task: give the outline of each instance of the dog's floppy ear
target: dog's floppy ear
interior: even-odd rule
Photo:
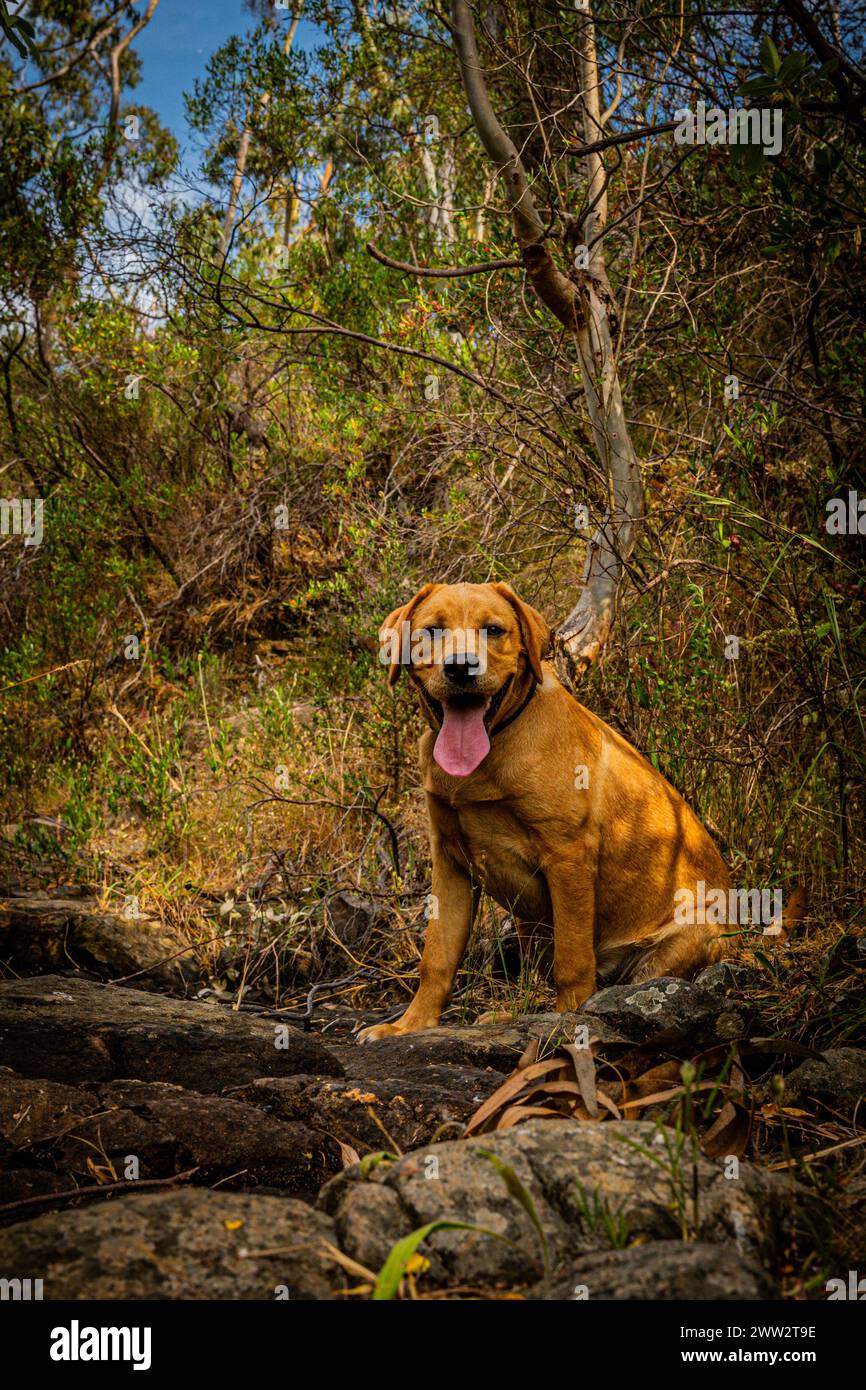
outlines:
[[[501,596],[505,598],[514,610],[518,620],[524,645],[531,670],[537,682],[543,682],[541,661],[549,646],[551,635],[551,628],[540,612],[520,599],[507,583],[497,583],[492,586]]]
[[[384,664],[388,665],[388,685],[393,687],[398,679],[402,662],[404,623],[408,623],[418,604],[441,585],[430,583],[425,585],[404,605],[392,611],[388,616],[379,631],[380,656]]]

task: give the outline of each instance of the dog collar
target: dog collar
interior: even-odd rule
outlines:
[[[530,702],[533,698],[537,688],[537,683],[534,679],[526,696],[518,708],[506,719],[494,729],[489,731],[489,735],[491,739],[515,721],[526,709]]]

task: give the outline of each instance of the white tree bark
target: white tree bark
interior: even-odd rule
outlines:
[[[229,247],[239,204],[242,184],[248,158],[252,128],[253,114],[262,115],[270,102],[270,93],[266,91],[260,94],[258,101],[253,103],[247,113],[238,145],[230,188],[228,204],[218,246],[218,254],[220,258],[224,257]],[[303,0],[299,0],[296,11],[293,16],[284,41],[282,51],[284,56],[288,56],[291,49],[300,16]]]
[[[454,167],[453,156],[449,148],[445,150],[437,168],[432,152],[421,137],[416,142],[428,196],[427,223],[435,242],[451,246],[457,240],[453,214],[454,184]]]

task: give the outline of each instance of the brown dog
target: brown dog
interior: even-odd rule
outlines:
[[[699,904],[714,892],[728,896],[729,873],[708,835],[679,794],[616,732],[575,700],[542,657],[551,637],[547,622],[505,584],[427,585],[384,623],[379,640],[389,645],[389,683],[393,685],[405,663],[430,728],[420,740],[420,760],[431,831],[433,914],[428,925],[417,993],[399,1021],[363,1029],[360,1042],[435,1026],[454,986],[481,889],[514,915],[522,944],[537,930],[552,931],[556,1008],[575,1010],[595,991],[597,973],[637,981],[668,975],[687,976],[723,954],[719,915],[677,910],[678,894],[691,893]]]

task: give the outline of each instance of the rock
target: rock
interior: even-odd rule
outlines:
[[[583,1007],[582,1014],[616,1029],[634,1042],[674,1048],[682,1045],[694,1051],[745,1036],[751,1019],[747,1010],[691,982],[678,978],[664,977],[636,985],[615,985],[598,992]]]
[[[42,1079],[34,1080],[19,1075],[6,1066],[0,1069],[0,1153],[6,1157],[14,1151],[28,1149],[34,1144],[48,1141],[67,1134],[86,1117],[99,1108],[99,1100],[78,1089]]]
[[[395,1188],[375,1182],[364,1185],[363,1199],[343,1202],[336,1209],[336,1224],[337,1242],[344,1253],[364,1251],[364,1266],[375,1272],[381,1270],[395,1242],[424,1223],[412,1221]],[[436,1283],[447,1283],[447,1276],[443,1276],[443,1267],[440,1262]],[[425,1256],[429,1251],[429,1245],[424,1245]]]
[[[57,1193],[71,1189],[76,1185],[71,1178],[50,1170],[11,1167],[0,1172],[0,1207],[13,1203],[22,1202],[34,1197]],[[17,1213],[0,1213],[0,1222],[34,1214],[31,1209],[23,1208]]]
[[[92,1185],[98,1181],[145,1180],[172,1176],[196,1167],[195,1181],[237,1187],[266,1186],[284,1189],[312,1200],[324,1182],[344,1167],[338,1142],[296,1121],[283,1122],[244,1101],[194,1093],[170,1084],[123,1081],[92,1087],[92,1094],[50,1082],[29,1080],[4,1069],[0,1074],[0,1155],[17,1171],[32,1168],[46,1174],[53,1169],[63,1187]],[[130,1174],[130,1161],[135,1159],[136,1171]]]
[[[329,1133],[361,1154],[396,1147],[403,1152],[440,1137],[460,1137],[466,1120],[501,1082],[501,1074],[474,1068],[423,1063],[407,1065],[400,1075],[373,1075],[359,1071],[353,1079],[339,1080],[304,1076],[260,1079],[243,1088],[238,1095],[251,1104],[270,1110],[283,1119],[299,1121]]]
[[[344,1287],[344,1275],[322,1252],[322,1240],[334,1241],[332,1222],[303,1203],[287,1197],[181,1188],[169,1191],[101,1199],[100,1204],[39,1216],[0,1232],[0,1268],[6,1278],[42,1278],[45,1300],[111,1299],[273,1300],[281,1289],[291,1298],[325,1300]]]
[[[213,1005],[184,1000],[176,1001],[134,990],[78,979],[51,976],[0,983],[0,1058],[21,1075],[68,1083],[96,1082],[127,1078],[168,1081],[208,1094],[264,1076],[303,1074],[342,1075],[342,1064],[310,1034]]]
[[[850,1113],[866,1094],[866,1050],[847,1047],[827,1050],[820,1058],[809,1058],[801,1063],[784,1078],[784,1105],[818,1103],[829,1109]],[[771,1084],[761,1088],[761,1097],[766,1100],[774,1099]]]
[[[608,1043],[627,1043],[630,1039],[602,1018],[583,1013],[550,1013],[523,1015],[513,1023],[483,1023],[467,1026],[442,1026],[364,1044],[358,1051],[358,1060],[346,1059],[346,1068],[353,1075],[381,1075],[384,1069],[392,1076],[399,1076],[406,1066],[420,1068],[428,1063],[456,1065],[477,1068],[489,1067],[499,1072],[511,1072],[531,1039],[538,1038],[551,1050],[561,1041],[574,1042],[578,1028],[586,1025],[589,1037]]]
[[[187,980],[198,976],[192,946],[157,921],[141,917],[128,918],[99,911],[94,899],[60,899],[35,896],[9,899],[0,905],[0,956],[17,974],[50,973],[72,967],[107,980],[135,975],[135,988],[183,990]]]
[[[431,1268],[424,1278],[436,1286],[528,1286],[544,1277],[542,1243],[533,1223],[483,1149],[507,1164],[530,1195],[548,1245],[552,1270],[571,1273],[576,1256],[607,1249],[620,1241],[672,1241],[699,1236],[704,1243],[731,1245],[740,1257],[763,1262],[774,1251],[776,1228],[791,1187],[741,1162],[737,1180],[726,1180],[722,1164],[699,1157],[696,1164],[697,1216],[693,1207],[693,1162],[688,1143],[678,1155],[676,1135],[647,1122],[600,1124],[531,1120],[515,1128],[473,1141],[442,1142],[413,1152],[396,1163],[379,1163],[365,1181],[357,1164],[335,1178],[320,1193],[319,1208],[334,1218],[342,1249],[367,1267],[378,1268],[394,1241],[436,1219],[466,1221],[484,1230],[433,1232],[423,1247]]]
[[[423,1030],[403,1036],[394,1036],[363,1044],[359,1051],[358,1069],[361,1075],[398,1074],[404,1064],[416,1069],[427,1063],[489,1067],[499,1072],[511,1071],[525,1047],[524,1035],[514,1026],[485,1024],[464,1027],[444,1026]]]
[[[342,891],[335,894],[328,900],[326,915],[328,927],[338,941],[348,945],[359,944],[371,928],[382,916],[381,910],[372,901],[348,892]]]
[[[338,1144],[327,1135],[315,1133],[303,1123],[282,1121],[243,1101],[193,1093],[171,1084],[121,1081],[98,1087],[101,1116],[78,1129],[82,1142],[98,1137],[104,1154],[114,1161],[120,1177],[126,1156],[133,1154],[140,1160],[140,1178],[163,1177],[194,1167],[200,1168],[194,1181],[236,1187],[271,1186],[314,1197],[321,1185],[343,1167]]]
[[[601,1017],[589,1014],[584,1010],[571,1013],[550,1012],[526,1014],[519,1017],[514,1024],[524,1046],[533,1038],[538,1039],[543,1045],[543,1051],[548,1052],[561,1043],[573,1043],[579,1036],[606,1044],[628,1044],[629,1038]]]
[[[361,947],[366,937],[383,919],[383,912],[373,901],[345,891],[339,891],[329,898],[326,907],[324,921],[313,923],[311,941],[315,963],[320,971],[327,970],[329,966],[345,962],[346,946],[355,954]]]
[[[79,1090],[52,1082],[23,1078],[4,1066],[0,1071],[0,1206],[45,1194],[57,1192],[76,1186],[74,1179],[64,1168],[69,1165],[57,1164],[54,1150],[63,1148],[67,1135],[75,1131],[99,1106],[98,1100]],[[16,1214],[0,1214],[0,1220],[13,1219]],[[30,1215],[25,1207],[20,1214]]]
[[[512,1024],[478,1024],[466,1027],[444,1026],[341,1051],[347,1080],[339,1082],[310,1077],[258,1080],[243,1089],[243,1097],[254,1104],[272,1105],[276,1113],[327,1130],[362,1153],[379,1149],[391,1146],[405,1151],[440,1137],[459,1137],[467,1120],[502,1082],[502,1074],[511,1072],[533,1036],[551,1047],[562,1038],[574,1040],[577,1028],[585,1022],[588,1035],[628,1043],[605,1024],[579,1015],[548,1014],[526,1015]],[[372,1108],[381,1124],[368,1113]]]
[[[700,972],[693,981],[694,985],[705,991],[725,993],[734,989],[749,989],[760,985],[763,975],[761,969],[730,960],[720,960]]]
[[[537,1296],[550,1300],[569,1300],[574,1299],[632,1301],[638,1300],[657,1301],[677,1300],[748,1301],[778,1298],[778,1291],[765,1271],[736,1251],[720,1245],[666,1241],[655,1241],[636,1246],[581,1256],[573,1262],[573,1272],[554,1286],[538,1292]]]

